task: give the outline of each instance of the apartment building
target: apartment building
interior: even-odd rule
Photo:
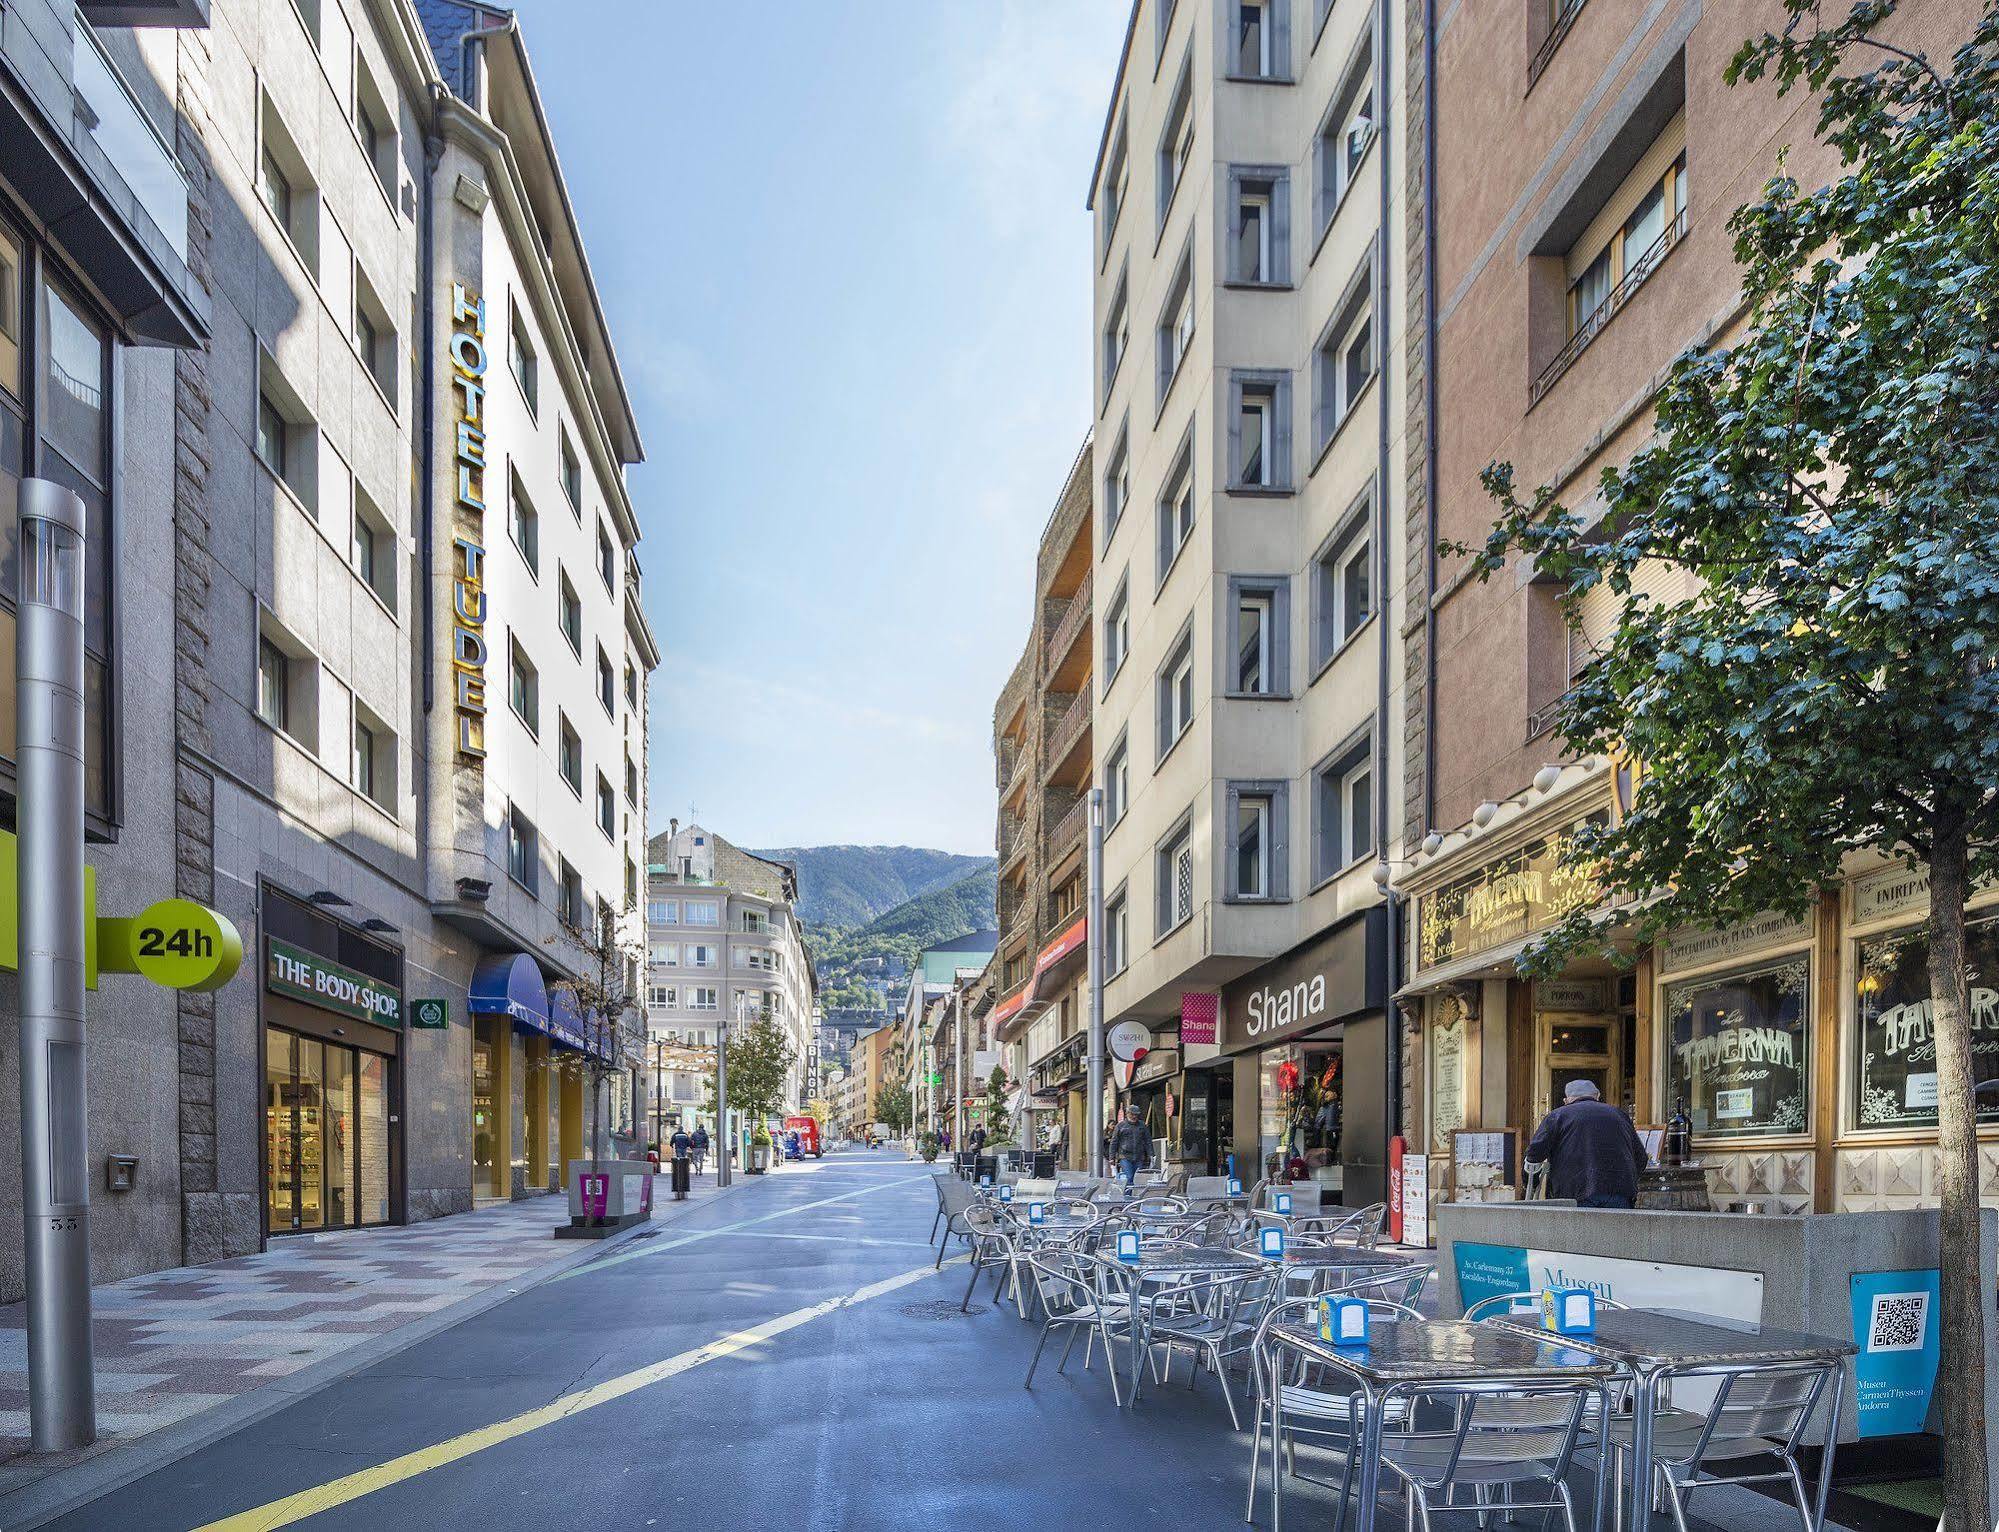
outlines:
[[[92,1154],[132,1155],[144,1169],[100,1217],[99,1277],[243,1253],[284,1234],[400,1223],[551,1189],[593,1135],[609,1150],[634,1142],[647,683],[659,656],[641,610],[626,467],[641,454],[631,410],[517,27],[507,11],[443,0],[246,0],[144,7],[7,1],[0,32],[10,113],[34,102],[60,127],[0,166],[0,386],[24,450],[3,455],[82,493],[91,530],[87,778],[101,907],[129,914],[170,893],[211,905],[244,937],[248,970],[214,994],[118,988],[92,1004]],[[528,655],[578,716],[562,729],[514,654]],[[529,502],[552,512],[536,540],[515,507]],[[561,645],[592,683],[565,687]]]
[[[1636,786],[1629,762],[1575,757],[1553,731],[1554,705],[1619,615],[1608,599],[1571,632],[1531,570],[1478,585],[1429,553],[1438,538],[1478,541],[1494,516],[1477,476],[1494,459],[1514,462],[1521,485],[1553,484],[1566,504],[1589,510],[1599,475],[1644,443],[1665,369],[1688,344],[1734,335],[1742,319],[1728,218],[1778,167],[1810,186],[1837,166],[1811,139],[1819,107],[1806,93],[1780,100],[1767,84],[1727,88],[1722,69],[1750,33],[1784,24],[1781,5],[1627,7],[1571,0],[1542,7],[1448,7],[1436,37],[1411,39],[1411,71],[1435,82],[1429,197],[1421,156],[1408,163],[1408,203],[1432,209],[1430,303],[1416,305],[1411,346],[1430,359],[1408,428],[1413,527],[1406,578],[1417,598],[1405,658],[1414,696],[1405,827],[1414,863],[1396,882],[1414,908],[1409,926],[1412,1014],[1405,1108],[1411,1139],[1441,1158],[1432,1191],[1452,1191],[1449,1157],[1456,1129],[1531,1128],[1570,1078],[1589,1078],[1645,1125],[1686,1104],[1716,1204],[1838,1211],[1919,1206],[1933,1199],[1934,1079],[1888,1038],[1896,1017],[1924,1004],[1923,873],[1882,856],[1858,857],[1804,922],[1768,918],[1737,930],[1675,932],[1621,971],[1586,961],[1539,983],[1516,978],[1512,960],[1529,939],[1599,891],[1560,866],[1563,841],[1582,821],[1627,810]],[[1899,10],[1881,36],[1942,58],[1967,35],[1978,5],[1940,0]],[[1985,893],[1966,939],[1975,968],[1999,961],[1999,912]],[[1999,1105],[1990,1106],[1983,1183],[1999,1188]]]
[[[1171,1164],[1252,1174],[1272,1155],[1301,1157],[1328,1192],[1363,1203],[1383,1195],[1393,1069],[1387,1014],[1395,951],[1375,869],[1399,849],[1402,706],[1402,591],[1404,243],[1401,7],[1354,0],[1138,0],[1113,87],[1088,200],[1094,219],[1097,691],[1093,773],[1106,792],[1106,1020],[1144,1025],[1152,1054],[1113,1082],[1144,1111]]]
[[[670,1051],[663,1089],[668,1098],[686,1103],[705,1099],[715,1051],[728,1030],[765,1016],[779,1021],[792,1045],[793,1055],[784,1097],[787,1109],[803,1105],[814,1089],[809,1064],[814,1049],[816,978],[795,911],[798,892],[795,868],[744,851],[699,824],[681,825],[677,819],[649,842],[647,906],[647,1027],[650,1045],[680,1050],[676,1068]]]
[[[1095,661],[1096,457],[1088,440],[1078,454],[1042,534],[1036,561],[1033,618],[1027,643],[995,706],[993,733],[999,800],[996,828],[999,942],[994,958],[994,1026],[1011,1075],[1028,1083],[1025,1105],[1032,1119],[1022,1138],[1065,1144],[1082,1156],[1087,1021],[1087,885],[1088,797],[1094,763]]]
[[[1000,937],[996,930],[966,932],[919,951],[907,975],[899,1018],[891,1030],[903,1081],[910,1091],[915,1124],[930,1131],[951,1122],[950,1091],[955,1074],[948,1079],[941,1067],[936,1040],[961,978],[975,978],[992,959]]]
[[[865,1133],[872,1123],[880,1120],[878,1108],[882,1088],[901,1079],[898,1050],[903,1029],[900,1017],[861,1034],[855,1040],[850,1057],[850,1067],[845,1086],[846,1121],[856,1134]]]

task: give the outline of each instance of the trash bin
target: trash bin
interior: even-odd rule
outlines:
[[[691,1185],[691,1162],[686,1156],[677,1156],[671,1161],[672,1193],[675,1200],[687,1200]]]

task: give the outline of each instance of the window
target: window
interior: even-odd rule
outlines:
[[[1192,465],[1192,436],[1183,446],[1179,460],[1167,480],[1158,507],[1158,583],[1162,584],[1180,550],[1191,536],[1195,521],[1194,487]]]
[[[1317,228],[1323,233],[1351,187],[1375,135],[1372,75],[1372,45],[1370,37],[1359,49],[1320,125],[1315,143]]]
[[[1106,548],[1129,503],[1130,489],[1128,421],[1121,428],[1105,475],[1103,497],[1103,541]]]
[[[1115,896],[1105,902],[1105,943],[1104,961],[1106,976],[1114,976],[1124,970],[1129,960],[1128,931],[1128,900],[1124,890],[1120,889]]]
[[[396,605],[394,539],[386,518],[358,481],[354,485],[352,537],[352,566],[361,580],[393,611]]]
[[[558,425],[558,455],[559,475],[563,493],[574,513],[581,520],[582,480],[580,464],[566,428]]]
[[[1107,257],[1121,214],[1128,198],[1130,173],[1126,118],[1121,116],[1108,153],[1102,184],[1100,213],[1102,230],[1101,251]]]
[[[1130,331],[1127,275],[1121,274],[1109,307],[1102,337],[1102,391],[1106,402],[1128,347]]]
[[[538,672],[517,639],[510,637],[510,706],[532,734],[538,735]]]
[[[1129,751],[1126,739],[1121,737],[1106,759],[1104,768],[1105,824],[1113,828],[1122,820],[1129,806]]]
[[[604,525],[600,520],[597,530],[598,567],[601,579],[608,594],[616,595],[616,575],[615,552],[612,540]]]
[[[600,645],[597,651],[597,676],[599,700],[607,713],[615,717],[616,701],[615,679],[611,662]]]
[[[1177,9],[1177,0],[1158,0],[1155,10],[1155,74],[1169,38],[1172,22]]]
[[[1314,668],[1326,662],[1346,644],[1372,614],[1371,489],[1365,493],[1321,549],[1314,563]]]
[[[509,365],[528,405],[531,415],[538,413],[538,356],[530,336],[518,300],[510,302]]]
[[[1928,977],[1929,940],[1921,927],[1870,938],[1857,944],[1857,1020],[1861,1032],[1854,1050],[1852,1127],[1861,1130],[1934,1130],[1938,1113],[1938,1083]],[[1990,977],[1999,971],[1999,921],[1988,912],[1974,912],[1964,928],[1964,966],[1975,978],[1971,987],[1976,1036],[1971,1063],[1978,1122],[1999,1123],[1999,1095],[1989,1083],[1999,1078],[1999,1053],[1981,1045],[1990,1034]],[[1797,1047],[1794,1056],[1802,1063],[1809,1055]]]
[[[539,575],[539,518],[518,472],[510,470],[509,479],[510,512],[509,527],[511,538],[531,573]]]
[[[1321,882],[1375,852],[1372,759],[1373,744],[1370,726],[1325,760],[1315,771],[1315,818],[1314,879]]]
[[[1127,581],[1122,578],[1105,615],[1103,646],[1106,690],[1121,668],[1130,651],[1130,617]]]
[[[366,69],[358,69],[355,104],[357,132],[365,155],[382,189],[394,201],[397,186],[397,133],[394,125],[395,115]]]
[[[321,21],[320,0],[292,0],[293,8],[315,47],[319,46],[321,35]]]
[[[1375,352],[1372,325],[1371,293],[1365,269],[1353,281],[1348,298],[1321,335],[1315,354],[1315,388],[1317,397],[1315,445],[1321,452],[1352,410],[1375,371]]]
[[[268,394],[260,392],[258,399],[256,437],[256,451],[267,467],[280,479],[286,479],[289,467],[289,426],[282,412]]]
[[[686,923],[690,925],[712,927],[719,925],[719,906],[711,902],[696,902],[690,901],[685,906]]]
[[[1633,173],[1637,186],[1629,182],[1606,208],[1615,209],[1635,190],[1636,202],[1615,227],[1606,232],[1593,225],[1582,237],[1569,257],[1568,332],[1572,338],[1591,334],[1607,320],[1615,302],[1621,302],[1652,270],[1683,226],[1686,203],[1685,153],[1682,149],[1659,173],[1642,166]]]
[[[1230,660],[1229,691],[1235,696],[1275,696],[1289,693],[1289,581],[1281,577],[1256,578],[1230,577]]]
[[[269,95],[261,97],[261,139],[258,164],[258,194],[274,224],[294,250],[309,277],[317,283],[319,274],[318,261],[319,196],[315,184],[295,141],[277,113]]]
[[[396,332],[389,311],[358,262],[354,267],[353,337],[356,350],[365,368],[381,392],[391,411],[395,411],[398,373]]]
[[[636,808],[638,793],[638,774],[636,766],[628,752],[625,758],[625,796],[628,803]]]
[[[614,839],[616,831],[616,801],[612,783],[599,771],[597,778],[596,806],[598,826],[607,839]]]
[[[289,732],[291,716],[290,681],[290,657],[269,638],[260,635],[258,643],[258,684],[257,709],[259,717],[274,728]]]
[[[1290,281],[1289,174],[1280,167],[1230,167],[1230,217],[1227,278],[1230,282],[1263,285],[1285,285]]]
[[[1194,123],[1190,56],[1182,65],[1157,152],[1157,224],[1162,231],[1174,198],[1192,163],[1194,136]]]
[[[1288,490],[1291,486],[1290,378],[1288,373],[1235,371],[1230,374],[1230,438],[1231,490]]]
[[[1695,1134],[1703,1139],[1809,1133],[1811,970],[1810,953],[1801,951],[1787,957],[1674,983],[1664,989],[1667,1101],[1685,1103]],[[1862,1069],[1874,1069],[1887,1060],[1882,1051],[1867,1049]],[[1861,1015],[1868,1015],[1869,996],[1863,981]],[[1906,1074],[1897,1107],[1909,1099]]]
[[[713,987],[696,987],[690,990],[690,1008],[699,1011],[714,1011],[719,1008],[718,991]]]
[[[393,812],[395,801],[395,761],[394,736],[381,721],[363,708],[357,701],[352,744],[352,780],[356,790],[379,806]]]
[[[258,456],[274,477],[282,483],[308,515],[317,516],[319,502],[318,435],[310,413],[267,352],[260,352],[257,385],[257,407],[254,444]]]
[[[1156,931],[1162,937],[1191,919],[1194,902],[1194,860],[1190,822],[1184,821],[1160,844],[1155,852],[1155,877],[1157,890]]]
[[[1194,332],[1194,297],[1192,279],[1192,246],[1182,258],[1162,309],[1157,333],[1158,371],[1158,400],[1162,407],[1191,345]]]
[[[655,923],[667,925],[679,924],[679,902],[674,900],[655,901],[656,914],[651,917]]]
[[[1183,634],[1159,672],[1157,682],[1158,753],[1162,759],[1193,721],[1194,673],[1191,630]]]
[[[580,796],[582,777],[582,747],[579,734],[571,724],[566,713],[558,710],[559,730],[558,766],[561,777],[570,788]]]
[[[587,929],[587,912],[580,874],[566,859],[561,859],[559,867],[558,918],[563,924],[576,929]]]
[[[680,947],[676,944],[654,944],[651,948],[651,961],[658,966],[669,967],[678,967],[680,963]]]
[[[575,655],[580,659],[582,639],[582,615],[580,599],[565,571],[558,566],[558,613],[560,630]]]
[[[1287,784],[1280,782],[1229,783],[1225,796],[1226,874],[1225,898],[1234,901],[1281,900],[1288,897]]]
[[[638,673],[632,661],[628,657],[624,666],[624,688],[627,702],[633,709],[637,707],[639,696]]]
[[[508,877],[531,895],[538,895],[538,837],[534,826],[518,808],[510,806],[508,820]]]

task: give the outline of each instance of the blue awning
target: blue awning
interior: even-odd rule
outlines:
[[[550,1030],[550,997],[535,959],[524,953],[495,953],[480,959],[470,983],[468,1009],[474,1014],[501,1015],[540,1031]]]
[[[587,1044],[587,1019],[580,1005],[573,985],[559,982],[549,990],[550,1006],[546,1025],[541,1027],[554,1042],[581,1051],[589,1051]]]

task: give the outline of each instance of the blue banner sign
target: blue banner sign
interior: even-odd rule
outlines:
[[[1855,1361],[1858,1435],[1865,1438],[1922,1432],[1928,1414],[1940,1356],[1940,1277],[1937,1269],[1854,1274],[1850,1277],[1853,1338],[1860,1349]]]

